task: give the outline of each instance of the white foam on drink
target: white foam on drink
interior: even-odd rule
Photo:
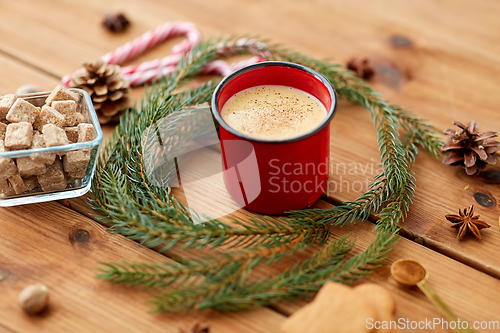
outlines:
[[[326,108],[315,96],[296,88],[278,85],[263,85],[246,89],[232,96],[224,105],[221,112],[222,119],[232,128],[238,132],[253,138],[272,140],[290,139],[310,132],[320,125],[327,115]]]

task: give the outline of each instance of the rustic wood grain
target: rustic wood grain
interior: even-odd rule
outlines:
[[[412,321],[424,321],[433,318],[441,318],[440,314],[419,290],[405,288],[398,285],[390,275],[389,267],[391,263],[400,258],[412,258],[420,261],[428,268],[431,277],[429,282],[436,291],[461,319],[471,321],[495,320],[500,310],[497,300],[496,290],[500,287],[500,281],[494,278],[399,236],[399,241],[385,264],[366,279],[361,279],[359,283],[372,282],[382,285],[390,291],[396,301],[397,307],[396,318],[408,319]],[[221,192],[225,191],[220,179],[217,183],[212,176],[210,182],[192,188],[189,193],[190,201],[196,203],[198,213],[213,215],[215,206],[222,211],[233,208],[234,204],[222,194],[215,196],[207,196],[207,187],[216,188]],[[332,235],[329,240],[351,233],[356,245],[349,257],[364,251],[372,240],[375,234],[373,230],[374,224],[366,221],[361,221],[355,225],[339,228],[332,228]],[[183,165],[192,179],[198,179],[201,174],[206,175],[206,168],[211,169],[219,163],[220,156],[215,150],[203,149],[190,156],[183,161]],[[307,258],[320,249],[316,245],[302,252],[298,252],[291,258],[286,258],[277,264],[260,267],[255,270],[253,278],[257,279],[278,274]],[[275,304],[271,307],[284,314],[289,315],[307,303],[309,300],[296,301]],[[167,255],[176,258],[183,258],[187,256],[204,256],[210,254],[206,249],[189,251],[178,249],[166,251]],[[86,215],[93,213],[80,197],[68,200],[72,208]],[[247,222],[254,214],[242,209],[233,212],[230,216]],[[173,195],[186,205],[186,195],[183,187],[173,187]],[[330,204],[323,201],[318,201],[313,208],[330,208]],[[434,330],[439,333],[447,330]],[[475,288],[467,288],[472,284]],[[203,159],[202,165],[198,162]]]
[[[497,314],[500,310],[498,303],[498,291],[500,287],[500,280],[487,275],[401,237],[386,263],[367,279],[361,279],[360,284],[369,281],[383,285],[390,291],[397,303],[397,318],[407,318],[411,321],[420,321],[426,318],[439,318],[440,314],[419,291],[401,287],[390,275],[390,268],[391,263],[401,258],[410,258],[420,261],[429,270],[430,278],[429,282],[436,291],[460,318],[470,321],[496,320]],[[200,183],[195,187],[190,187],[190,202],[195,202],[197,206],[197,212],[210,215],[214,206],[222,210],[231,209],[234,204],[226,199],[224,195],[207,196],[208,188],[218,188],[221,193],[225,192],[222,180],[213,181],[217,178],[211,177],[211,181],[206,183]],[[206,176],[206,169],[212,169],[219,163],[220,154],[214,150],[208,149],[202,149],[187,157],[182,163],[184,167],[184,174],[188,174],[190,179],[199,179],[202,174]],[[331,239],[350,234],[357,240],[356,245],[350,256],[364,251],[374,237],[373,224],[366,221],[361,221],[357,224],[341,228],[332,228],[332,235]],[[264,275],[278,274],[296,263],[302,261],[318,249],[318,247],[312,247],[301,253],[297,254],[290,260],[286,260],[275,266],[264,267],[257,275],[257,279]],[[306,302],[285,302],[277,304],[274,308],[285,314],[291,314],[302,306]],[[244,221],[252,217],[253,213],[240,209],[230,215]],[[181,188],[173,188],[174,196],[185,204],[184,182]],[[320,200],[312,208],[330,208],[330,204]],[[173,255],[177,257],[185,255],[184,251],[168,251]],[[475,288],[467,288],[468,285],[475,285]],[[479,287],[476,281],[481,281]]]
[[[467,320],[471,324],[475,321],[484,321],[497,320],[499,311],[498,306],[498,295],[494,291],[498,290],[500,281],[496,279],[429,249],[419,245],[404,238],[400,238],[399,242],[393,249],[387,261],[371,275],[358,283],[370,282],[380,284],[389,290],[396,302],[396,310],[395,317],[417,321],[423,321],[434,318],[441,318],[441,314],[433,307],[425,296],[418,289],[402,287],[390,276],[390,265],[395,261],[401,258],[410,258],[421,262],[429,271],[429,284],[449,307],[463,320]],[[374,237],[373,224],[365,221],[361,221],[355,225],[333,229],[334,237],[345,235],[349,233],[356,237],[357,242],[353,254],[358,253],[364,249]],[[290,314],[299,309],[306,302],[282,302],[274,307],[283,313]],[[319,202],[314,207],[323,208],[330,207],[327,203]],[[476,286],[474,288],[458,287],[463,284]],[[431,332],[449,332],[438,328]],[[484,332],[495,332],[495,330],[484,330]],[[481,281],[478,285],[477,281]],[[480,292],[477,288],[481,288]]]
[[[500,74],[500,45],[498,41],[500,3],[489,0],[470,2],[464,0],[403,2],[392,0],[376,1],[330,1],[318,0],[305,2],[278,0],[257,2],[221,0],[208,2],[199,0],[174,1],[130,0],[117,2],[87,1],[20,1],[0,2],[0,49],[6,56],[0,55],[0,94],[12,92],[23,83],[35,83],[48,90],[57,82],[56,78],[72,72],[84,62],[94,59],[163,22],[180,19],[195,22],[206,36],[254,33],[283,43],[313,56],[333,56],[343,63],[353,56],[370,59],[378,73],[372,85],[388,99],[412,110],[420,116],[428,119],[441,130],[451,127],[451,120],[467,121],[473,119],[480,122],[482,130],[498,130],[500,123],[498,114]],[[496,278],[500,278],[500,259],[499,255],[500,231],[498,224],[500,192],[498,186],[498,173],[490,173],[488,177],[466,177],[460,169],[446,166],[422,153],[414,165],[418,186],[414,203],[406,220],[401,226],[408,237]],[[368,114],[361,108],[341,102],[332,124],[331,186],[338,185],[324,198],[336,203],[356,198],[376,173],[379,160],[375,133]],[[436,271],[436,290],[449,295],[447,301],[454,302],[464,290],[475,290],[485,282],[488,287],[477,292],[478,298],[462,305],[489,310],[492,299],[500,297],[499,289],[490,278],[418,245],[402,240],[389,260],[414,253],[428,261],[428,267]],[[455,232],[443,216],[475,203],[476,210],[492,227],[483,231],[483,241],[468,238],[459,243],[455,238]],[[386,285],[398,298],[398,316],[413,315],[411,308],[416,307],[415,319],[436,315],[419,293],[398,292],[388,279],[377,275],[372,278]],[[124,34],[113,35],[104,31],[100,25],[101,16],[107,11],[124,11],[132,21],[132,28]],[[172,41],[139,58],[135,62],[167,55]],[[79,199],[69,201],[72,208],[87,213],[89,208]],[[299,303],[281,306],[280,311],[291,313]],[[483,207],[477,201],[477,193],[485,194],[479,202],[492,207]],[[139,98],[143,90],[134,89],[134,98]],[[367,224],[366,232],[368,238],[371,225]],[[104,132],[109,133],[113,127],[106,127]],[[18,246],[20,240],[10,239]],[[446,289],[441,285],[449,279]]]
[[[269,309],[260,309],[246,313],[222,313],[215,311],[206,311],[177,315],[152,315],[148,313],[151,307],[145,302],[154,295],[154,291],[146,292],[133,288],[122,287],[107,283],[94,277],[99,266],[98,262],[117,261],[124,259],[155,263],[163,262],[169,259],[122,237],[108,232],[100,224],[57,203],[54,202],[0,209],[0,296],[0,332],[33,332],[37,331],[60,332],[115,332],[119,331],[136,332],[176,332],[181,328],[187,329],[197,323],[208,324],[215,332],[262,332],[275,331],[284,317]],[[49,91],[58,83],[56,79],[0,54],[0,94],[13,93],[21,84],[34,83]],[[44,283],[51,289],[49,308],[41,316],[31,317],[24,314],[17,303],[18,293],[26,286],[33,283]],[[113,126],[104,126],[105,136],[109,136]],[[81,202],[87,209],[88,204]]]
[[[379,73],[372,84],[388,99],[413,110],[418,115],[428,119],[441,130],[451,127],[451,120],[467,121],[473,118],[481,123],[484,130],[496,130],[500,125],[497,109],[500,99],[497,92],[500,82],[500,50],[497,33],[500,24],[497,18],[500,8],[498,2],[484,0],[472,3],[463,0],[442,2],[424,1],[403,4],[397,1],[325,1],[293,2],[281,0],[261,2],[223,0],[208,2],[198,0],[180,1],[129,1],[104,3],[95,0],[82,3],[62,0],[31,3],[20,1],[2,3],[0,34],[4,37],[0,50],[59,77],[72,72],[85,61],[92,60],[165,21],[181,19],[196,22],[205,36],[255,33],[275,40],[314,56],[333,56],[343,63],[352,57],[369,58]],[[500,235],[497,221],[500,211],[496,203],[500,198],[497,182],[489,185],[480,177],[464,177],[459,169],[445,166],[427,156],[420,156],[414,166],[418,189],[407,221],[402,224],[403,231],[411,238],[500,279],[500,258],[497,254]],[[379,160],[375,134],[368,115],[360,108],[341,103],[332,124],[332,162],[336,167],[331,175],[331,187],[338,186],[329,193],[331,202],[351,200],[358,196],[374,174]],[[444,219],[444,215],[475,203],[478,213],[493,226],[484,232],[484,240],[480,242],[468,239],[460,243],[454,239],[454,231]],[[124,34],[113,35],[104,31],[99,21],[106,11],[124,11],[132,21],[132,28]],[[174,41],[158,47],[135,62],[167,55]],[[480,207],[473,196],[478,192],[488,195],[495,204],[490,208]],[[49,10],[52,20],[45,20],[39,14]]]
[[[0,280],[0,324],[15,332],[33,332],[37,331],[58,332],[176,332],[182,327],[187,328],[199,322],[208,324],[215,332],[261,332],[276,331],[284,317],[270,309],[260,308],[253,311],[237,313],[233,312],[201,311],[184,314],[153,315],[147,312],[152,308],[145,302],[154,295],[155,291],[146,291],[112,284],[95,278],[99,262],[126,260],[155,263],[165,262],[166,258],[118,235],[107,232],[103,226],[59,204],[54,202],[2,209],[0,217],[0,243],[2,247],[0,254],[0,269],[5,279]],[[32,317],[25,315],[17,303],[18,294],[26,285],[43,282],[50,290],[50,305],[41,315]]]
[[[58,80],[45,73],[43,73],[35,69],[27,67],[25,63],[24,65],[14,58],[9,57],[3,54],[0,54],[0,95],[15,93],[18,87],[28,83],[35,84],[44,90],[50,90],[57,84]]]

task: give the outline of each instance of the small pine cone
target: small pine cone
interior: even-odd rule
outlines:
[[[119,65],[110,65],[101,60],[98,60],[91,63],[84,63],[84,70],[75,72],[69,85],[69,87],[80,88],[88,92],[92,99],[94,107],[97,113],[100,123],[103,124],[113,121],[117,121],[119,117],[127,107],[130,93],[130,85],[128,81],[124,80],[121,73],[121,69]]]
[[[498,141],[491,139],[497,136],[497,132],[487,132],[483,133],[479,132],[479,124],[472,121],[468,122],[467,126],[455,121],[453,124],[459,127],[461,130],[449,129],[443,132],[448,135],[448,141],[442,146],[441,150],[445,152],[446,156],[443,163],[453,165],[463,165],[467,175],[475,175],[485,168],[487,164],[495,164],[499,158],[494,154],[500,149]]]

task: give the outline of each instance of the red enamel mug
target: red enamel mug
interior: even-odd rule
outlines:
[[[312,69],[297,64],[277,61],[271,61],[249,65],[234,72],[222,80],[214,91],[211,105],[213,115],[220,126],[220,138],[222,153],[223,177],[227,191],[240,206],[252,211],[265,214],[282,214],[288,211],[310,207],[327,188],[330,148],[330,128],[329,124],[335,113],[337,101],[334,89],[326,78]],[[296,88],[315,96],[324,106],[327,111],[325,119],[314,130],[294,138],[279,140],[266,140],[249,137],[234,130],[225,123],[220,114],[225,103],[235,94],[245,89],[262,85],[280,85]]]

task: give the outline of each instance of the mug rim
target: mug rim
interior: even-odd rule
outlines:
[[[336,112],[337,102],[337,95],[335,90],[331,84],[323,75],[308,67],[295,63],[280,61],[266,61],[248,65],[237,70],[222,79],[214,90],[211,101],[211,110],[214,117],[217,121],[225,130],[238,137],[251,141],[266,143],[286,143],[301,140],[311,136],[319,132],[329,124]],[[273,140],[256,138],[248,136],[237,131],[230,127],[222,118],[217,103],[221,90],[236,77],[240,75],[253,70],[273,66],[287,67],[301,70],[313,76],[321,82],[327,88],[332,100],[327,115],[323,121],[316,127],[310,131],[295,137],[284,139]]]

